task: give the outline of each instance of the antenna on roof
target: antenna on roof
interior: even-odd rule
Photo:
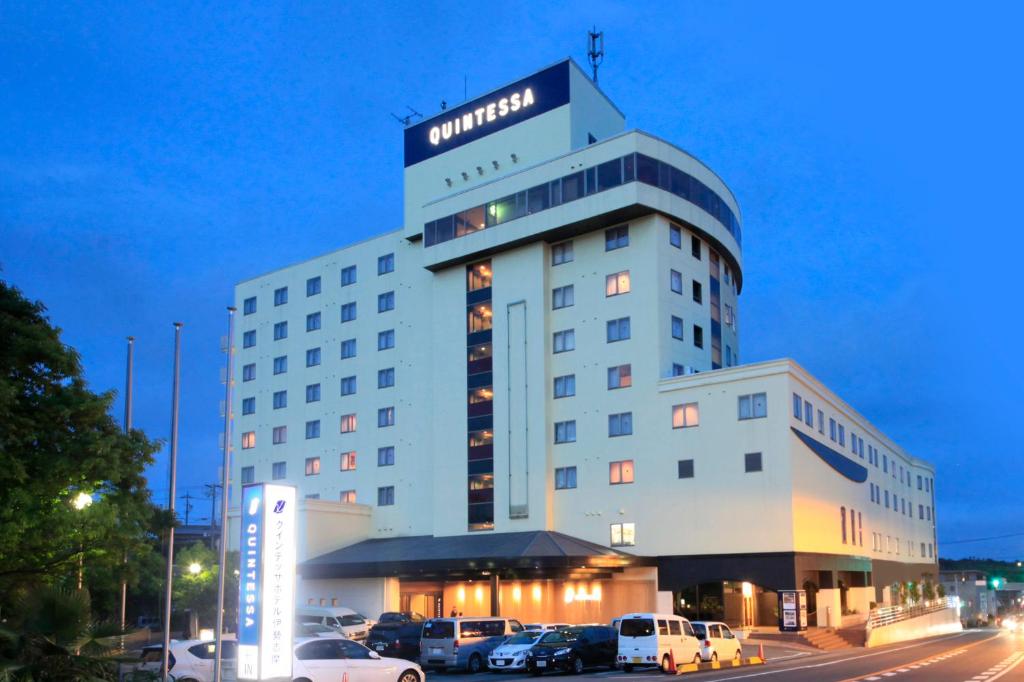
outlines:
[[[604,56],[604,49],[603,32],[596,32],[596,25],[592,30],[587,33],[589,38],[587,55],[593,71],[593,81],[596,85],[598,81],[598,67],[602,64]]]
[[[406,127],[408,127],[415,118],[422,118],[422,114],[407,105],[407,108],[410,113],[404,116],[399,116],[392,113],[391,116]]]

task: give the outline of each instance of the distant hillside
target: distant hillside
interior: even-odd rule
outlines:
[[[973,570],[982,571],[994,577],[1000,577],[1010,582],[1024,582],[1024,571],[1019,562],[1000,561],[986,558],[971,557],[963,559],[939,559],[940,571],[962,571]]]

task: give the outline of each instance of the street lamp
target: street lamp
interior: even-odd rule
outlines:
[[[198,575],[202,570],[201,565],[197,562],[192,562],[188,567],[190,574],[194,575]]]
[[[92,496],[88,493],[84,492],[80,492],[74,499],[72,503],[75,509],[79,511],[83,510],[92,504],[93,500]]]
[[[93,500],[92,495],[83,491],[76,495],[72,502],[73,508],[78,511],[83,511],[92,504]],[[84,555],[84,528],[80,535],[80,550],[78,560],[77,589],[82,591],[83,585]]]

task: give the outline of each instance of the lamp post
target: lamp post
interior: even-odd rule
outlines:
[[[195,576],[201,573],[202,567],[200,563],[196,562],[192,562],[188,567],[189,573]]]
[[[165,606],[163,628],[161,673],[163,681],[167,682],[170,678],[168,673],[172,590],[173,584],[174,539],[176,483],[178,423],[180,394],[179,388],[181,345],[181,330],[184,323],[174,322],[175,332],[173,376],[171,429],[170,438],[170,473],[168,509],[170,512],[172,523],[168,531],[168,540],[164,602]]]
[[[78,554],[77,590],[82,590],[83,586],[84,558],[84,521],[83,527],[80,533],[80,550]],[[72,500],[72,505],[76,511],[83,511],[92,504],[93,500],[91,495],[85,492],[81,492]]]

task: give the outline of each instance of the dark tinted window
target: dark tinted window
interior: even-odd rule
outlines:
[[[704,639],[707,637],[706,632],[706,628],[704,624],[700,623],[693,623],[692,626],[695,633],[699,638]]]
[[[680,635],[681,631],[680,622],[673,620],[669,622],[669,634],[674,635]]]
[[[321,639],[309,642],[301,646],[297,649],[295,654],[298,659],[303,660],[326,660],[344,658],[343,651],[337,646],[337,642],[346,640]]]
[[[454,623],[451,621],[427,621],[424,626],[422,637],[426,639],[442,639],[454,637]]]
[[[360,615],[356,614],[346,615],[340,617],[340,622],[342,626],[362,625],[366,622],[364,617]]]
[[[621,621],[619,630],[620,636],[627,637],[646,637],[655,634],[654,620],[646,618],[630,618]]]
[[[367,659],[371,658],[369,649],[359,643],[349,640],[336,640],[337,644],[341,647],[345,658],[352,659]]]

